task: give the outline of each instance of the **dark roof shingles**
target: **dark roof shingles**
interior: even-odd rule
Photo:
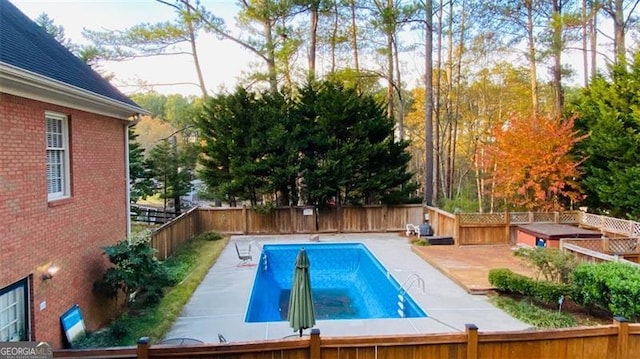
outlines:
[[[0,0],[0,62],[8,64],[85,90],[135,107],[139,106],[104,79],[89,66],[74,55],[65,47],[58,42],[7,0]]]

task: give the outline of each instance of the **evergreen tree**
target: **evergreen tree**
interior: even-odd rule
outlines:
[[[185,150],[177,146],[176,141],[176,137],[173,136],[160,142],[151,150],[148,162],[150,168],[154,179],[162,185],[160,194],[161,198],[165,199],[165,208],[167,199],[172,199],[175,211],[181,213],[181,204],[180,197],[188,194],[191,188],[190,182],[191,178],[190,169],[186,164],[186,159]]]
[[[275,202],[280,205],[297,204],[300,199],[309,204],[324,206],[332,202],[356,204],[391,203],[406,201],[416,186],[407,184],[412,175],[406,171],[410,155],[405,150],[407,143],[394,141],[393,131],[394,121],[387,117],[383,107],[371,97],[358,94],[355,89],[347,89],[335,83],[325,82],[320,84],[310,84],[299,90],[300,96],[294,99],[271,91],[258,94],[239,88],[234,94],[222,95],[209,99],[198,125],[202,147],[201,170],[202,178],[218,197],[234,205],[239,200],[248,200],[253,205]]]
[[[307,203],[323,206],[334,201],[339,204],[372,204],[406,201],[416,185],[406,186],[413,174],[406,171],[410,156],[405,150],[408,144],[405,140],[397,143],[394,139],[394,118],[388,118],[383,106],[375,101],[371,96],[361,95],[353,88],[346,88],[338,83],[324,82],[319,84],[308,84],[301,92],[301,97],[297,104],[297,115],[300,116],[307,136],[301,147],[304,190]]]
[[[153,194],[153,184],[150,171],[144,159],[144,150],[137,141],[138,136],[132,128],[129,128],[128,132],[129,140],[129,171],[130,193],[130,201],[135,204],[139,199],[143,199]]]
[[[623,64],[616,65],[612,68],[610,81],[601,76],[595,77],[589,87],[584,90],[574,106],[580,117],[576,122],[577,127],[589,135],[577,149],[586,157],[584,164],[582,186],[586,191],[587,195],[585,203],[593,211],[605,211],[611,216],[636,219],[640,218],[640,61],[640,51],[635,56],[635,60],[629,69]]]

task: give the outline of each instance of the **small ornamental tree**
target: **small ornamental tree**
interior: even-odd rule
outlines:
[[[582,198],[577,181],[580,174],[578,167],[580,163],[571,156],[571,151],[575,144],[586,137],[578,135],[573,128],[574,118],[560,119],[538,116],[540,117],[514,117],[504,125],[493,129],[493,142],[484,146],[490,155],[491,163],[484,164],[489,170],[494,169],[492,179],[494,197],[504,201],[506,209],[523,209],[533,211],[548,211],[561,209],[563,203],[578,201]]]
[[[105,254],[113,265],[106,271],[101,280],[97,281],[94,285],[95,290],[110,298],[116,299],[116,308],[120,307],[118,299],[121,295],[125,297],[122,306],[125,311],[130,299],[134,293],[145,292],[147,298],[157,299],[161,297],[163,288],[170,284],[170,277],[154,255],[155,250],[150,245],[148,240],[144,238],[134,238],[130,240],[125,239],[114,245],[103,248]]]

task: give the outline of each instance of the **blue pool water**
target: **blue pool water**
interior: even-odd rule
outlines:
[[[427,316],[408,294],[403,295],[404,302],[402,306],[398,305],[399,299],[400,285],[362,243],[322,243],[320,244],[278,244],[264,245],[260,261],[257,267],[253,288],[246,315],[245,322],[287,321],[288,302],[296,257],[300,248],[304,247],[311,263],[310,272],[316,319],[354,319],[377,318],[424,317]]]

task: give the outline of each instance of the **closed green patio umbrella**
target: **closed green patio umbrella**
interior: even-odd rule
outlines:
[[[297,256],[295,266],[292,285],[290,294],[287,318],[294,331],[299,331],[301,337],[303,330],[313,327],[315,323],[315,316],[309,270],[310,264],[308,257],[304,248],[301,248]]]

